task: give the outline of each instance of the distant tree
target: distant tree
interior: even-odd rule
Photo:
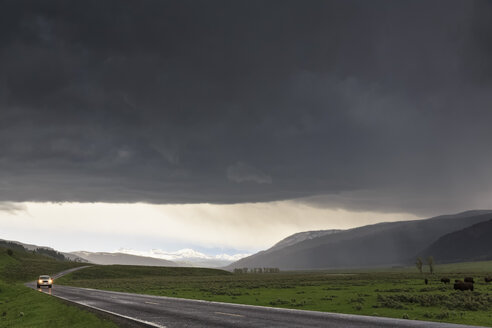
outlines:
[[[1,240],[0,243],[0,247],[12,249],[13,250],[22,251],[24,252],[28,250],[21,245],[13,242],[5,241]]]
[[[434,272],[434,260],[433,256],[429,256],[427,259],[427,265],[428,263],[430,273],[433,274]]]
[[[420,273],[422,273],[423,267],[423,262],[421,258],[419,257],[418,257],[415,264]]]

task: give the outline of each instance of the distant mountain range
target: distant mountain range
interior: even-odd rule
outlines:
[[[432,255],[437,262],[443,262],[439,259],[442,253],[443,260],[448,261],[453,257],[448,254],[437,252],[446,248],[447,243],[455,242],[463,249],[462,253],[457,252],[463,260],[471,260],[477,257],[473,251],[468,249],[471,237],[481,226],[473,228],[473,226],[492,219],[492,210],[475,210],[452,215],[445,215],[422,220],[380,223],[346,230],[339,230],[311,231],[293,235],[279,242],[271,248],[242,259],[226,267],[226,269],[264,267],[277,267],[284,270],[345,268],[412,264],[418,255]],[[481,254],[492,252],[490,248],[481,248],[482,244],[478,243],[473,250],[482,249]],[[486,233],[481,238],[486,239]],[[465,229],[464,233],[459,231]]]
[[[129,265],[158,266],[170,266],[175,267],[180,266],[176,263],[171,261],[149,257],[145,257],[121,253],[97,252],[90,252],[80,251],[78,252],[72,252],[73,255],[77,256],[86,260],[91,263],[97,264],[108,265],[114,264]]]
[[[153,249],[150,251],[138,251],[130,249],[120,249],[119,252],[129,254],[169,260],[177,263],[182,266],[203,267],[207,267],[211,268],[218,267],[224,267],[242,258],[251,255],[249,254],[240,254],[230,255],[226,254],[208,255],[188,248],[175,251],[167,251],[159,249]]]
[[[183,249],[178,251],[172,252],[156,249],[146,252],[129,249],[121,249],[116,252],[94,252],[80,251],[70,253],[75,256],[80,257],[92,263],[99,264],[112,264],[135,265],[162,266],[209,267],[207,268],[223,267],[230,264],[239,259],[249,254],[244,254],[230,255],[224,254],[212,256],[201,253],[191,249]]]
[[[207,255],[192,249],[184,249],[172,252],[156,249],[147,252],[137,251],[129,249],[121,249],[116,252],[97,252],[79,251],[67,253],[68,252],[60,252],[50,247],[45,246],[41,246],[14,241],[0,239],[0,246],[9,247],[16,245],[26,250],[42,252],[44,255],[52,257],[63,258],[67,260],[105,265],[117,264],[126,265],[161,266],[171,266],[176,267],[180,266],[191,267],[204,267],[213,268],[226,266],[250,254],[242,254],[230,255],[226,254],[212,255]]]

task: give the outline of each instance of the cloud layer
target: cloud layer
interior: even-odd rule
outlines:
[[[349,208],[407,211],[420,214],[490,205],[492,186],[490,141],[492,114],[492,5],[485,1],[309,1],[124,1],[69,1],[3,1],[0,19],[0,201],[50,201],[188,203],[201,202],[228,203],[287,199],[315,196],[311,201]]]

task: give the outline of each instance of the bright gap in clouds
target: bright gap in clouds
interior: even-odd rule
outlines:
[[[268,248],[280,240],[294,233],[309,230],[334,229],[345,229],[385,221],[393,221],[417,219],[414,215],[403,213],[356,212],[339,209],[320,208],[293,201],[280,201],[276,202],[235,204],[231,205],[203,204],[169,205],[141,204],[77,203],[30,203],[15,204],[19,210],[13,211],[0,211],[0,221],[1,227],[0,238],[47,246],[63,251],[85,250],[90,251],[116,251],[123,248],[146,253],[154,249],[173,252],[185,248],[190,248],[209,255],[226,254],[251,253]]]

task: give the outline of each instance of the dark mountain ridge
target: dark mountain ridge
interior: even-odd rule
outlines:
[[[424,257],[431,255],[434,257],[437,263],[447,263],[469,261],[479,261],[492,260],[492,220],[478,223],[463,229],[449,233],[441,237],[418,255]]]
[[[492,210],[475,210],[452,215],[444,215],[422,220],[387,222],[350,229],[302,241],[285,247],[263,251],[240,260],[227,267],[229,269],[247,267],[278,267],[283,270],[290,269],[326,269],[410,264],[409,261],[441,236],[477,223],[492,219]]]
[[[266,251],[271,251],[287,247],[288,246],[296,244],[303,241],[312,239],[328,235],[339,232],[344,230],[331,229],[333,230],[322,230],[308,231],[296,233],[285,238],[278,242],[273,246]]]

